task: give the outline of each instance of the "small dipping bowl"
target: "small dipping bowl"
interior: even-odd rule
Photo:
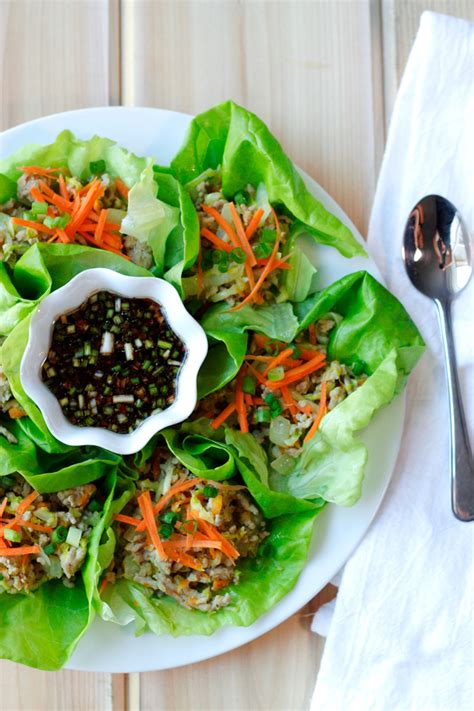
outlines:
[[[51,433],[61,442],[75,446],[94,445],[122,455],[131,454],[141,450],[154,435],[163,429],[184,421],[195,409],[197,398],[197,380],[198,372],[207,354],[208,344],[205,332],[186,310],[176,289],[166,281],[155,277],[137,277],[125,276],[105,268],[94,268],[83,271],[66,284],[43,299],[34,313],[30,323],[28,343],[21,362],[20,375],[22,386],[27,394],[39,408]],[[61,316],[76,310],[94,294],[101,291],[107,291],[121,297],[132,299],[150,299],[159,305],[170,328],[183,343],[186,353],[184,362],[177,376],[175,400],[168,408],[147,417],[131,433],[121,434],[99,427],[74,425],[67,420],[56,397],[42,380],[42,368],[51,346],[55,321]]]

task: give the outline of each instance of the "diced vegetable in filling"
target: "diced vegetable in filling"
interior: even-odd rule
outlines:
[[[292,458],[299,456],[302,444],[313,437],[326,413],[334,408],[352,392],[362,385],[367,377],[364,371],[367,364],[357,359],[350,365],[327,360],[327,346],[330,332],[341,317],[336,314],[328,314],[295,339],[294,343],[288,344],[268,339],[265,335],[254,334],[245,361],[236,378],[224,388],[204,398],[198,405],[195,416],[211,418],[211,427],[216,430],[225,423],[232,427],[239,427],[241,432],[251,432],[255,439],[266,448],[273,467],[285,474],[292,465]]]
[[[185,350],[182,342],[169,326],[159,304],[148,299],[131,299],[104,291],[92,295],[79,309],[62,316],[55,322],[50,350],[42,369],[43,380],[56,397],[66,418],[74,425],[106,428],[117,433],[131,433],[145,418],[170,406],[175,400],[178,374],[185,358]]]
[[[261,542],[267,537],[263,516],[250,498],[245,487],[196,478],[167,452],[156,450],[151,469],[144,474],[155,478],[140,480],[137,496],[122,513],[115,516],[118,529],[118,542],[115,561],[115,572],[109,573],[106,579],[112,582],[118,577],[124,577],[142,585],[158,596],[169,595],[185,607],[208,611],[213,611],[231,604],[232,594],[226,588],[239,582],[238,561],[248,557],[255,557]]]
[[[247,303],[260,304],[283,301],[286,297],[280,283],[282,271],[291,268],[283,255],[293,218],[275,211],[268,202],[263,186],[258,190],[248,184],[247,190],[238,192],[231,200],[227,200],[222,192],[220,171],[208,170],[186,186],[196,206],[200,224],[201,241],[199,258],[192,270],[192,276],[184,279],[186,295],[190,297],[195,296],[202,302],[226,302],[236,311]]]
[[[152,266],[153,260],[151,248],[142,243],[138,244],[135,238],[121,236],[120,225],[127,212],[129,190],[122,180],[110,176],[106,171],[105,161],[99,160],[89,164],[90,178],[85,182],[72,175],[66,167],[44,168],[36,166],[18,166],[23,173],[17,182],[17,196],[0,207],[0,260],[13,266],[20,256],[34,243],[41,242],[87,245],[112,252],[147,268]]]
[[[0,593],[30,593],[49,580],[61,579],[65,585],[71,586],[86,557],[88,542],[93,526],[97,524],[102,506],[97,497],[97,490],[95,484],[89,484],[51,494],[39,494],[19,475],[0,476]]]

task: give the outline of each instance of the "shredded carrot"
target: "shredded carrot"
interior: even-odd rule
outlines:
[[[315,324],[313,323],[308,326],[309,337],[309,341],[312,345],[316,345],[317,341],[316,337]]]
[[[180,480],[168,490],[166,494],[162,496],[158,502],[153,506],[153,511],[155,517],[166,505],[169,500],[176,494],[193,487],[200,483],[202,479],[196,477],[189,480]],[[137,527],[137,531],[142,531],[146,529],[146,525],[144,521],[141,521]]]
[[[277,366],[292,355],[295,350],[291,347],[287,348],[282,351],[270,361],[264,370],[262,375],[266,376],[270,370]]]
[[[313,414],[313,409],[310,403],[308,403],[301,407],[299,407],[300,411],[307,415],[308,416],[312,414]]]
[[[223,545],[222,551],[231,558],[238,558],[240,555],[238,551],[229,540],[224,537],[213,525],[201,519],[195,511],[191,511],[191,516],[197,521],[198,527],[201,531],[211,539],[220,541]]]
[[[283,398],[284,405],[288,408],[290,412],[293,417],[297,414],[297,406],[287,386],[283,385],[280,387]]]
[[[270,389],[277,389],[281,387],[281,385],[287,385],[300,380],[315,371],[319,369],[325,365],[325,355],[322,353],[317,356],[303,365],[294,368],[287,371],[284,378],[279,381],[266,381],[266,387]]]
[[[311,360],[318,354],[322,353],[322,351],[314,349],[301,349],[299,354],[299,358],[300,356],[302,360],[308,361]]]
[[[54,532],[52,527],[44,525],[32,523],[32,522],[21,519],[16,521],[15,526],[18,526],[41,532],[50,533]]]
[[[99,244],[102,240],[102,235],[104,230],[108,215],[108,209],[102,209],[100,213],[99,222],[98,220],[97,227],[95,233],[95,238]]]
[[[257,229],[261,219],[264,214],[264,210],[260,207],[255,213],[252,218],[246,230],[246,236],[249,240]]]
[[[249,363],[247,365],[248,369],[257,379],[262,385],[266,385],[267,381],[266,380],[260,372]]]
[[[146,527],[152,542],[158,553],[161,560],[166,560],[167,556],[164,550],[163,545],[158,533],[153,506],[151,499],[150,491],[146,490],[137,499]]]
[[[34,165],[30,166],[23,166],[16,168],[19,170],[28,174],[40,175],[48,177],[52,177],[52,174],[60,172],[62,170],[59,168],[44,168],[37,166]]]
[[[12,223],[17,225],[22,226],[33,229],[38,232],[43,232],[50,235],[55,231],[52,229],[47,227],[41,223],[37,223],[32,221],[22,219],[17,217],[12,217]]]
[[[212,232],[206,228],[201,228],[201,236],[205,237],[206,239],[219,249],[223,250],[227,252],[231,252],[233,250],[233,246],[220,238]]]
[[[120,251],[123,247],[123,243],[120,236],[111,234],[108,232],[104,232],[102,235],[102,239],[104,243]]]
[[[1,504],[0,505],[0,517],[2,517],[4,513],[8,502],[8,498],[5,496]]]
[[[246,406],[248,407],[252,407],[253,403],[253,399],[251,394],[247,393],[244,393],[244,401]]]
[[[10,557],[15,556],[30,555],[40,553],[40,548],[37,544],[32,546],[25,546],[6,548],[0,548],[0,557]]]
[[[242,388],[243,372],[242,368],[237,375],[236,384],[236,389],[235,402],[238,420],[239,421],[240,431],[243,433],[247,433],[249,430],[248,426],[248,422],[244,399],[244,394]]]
[[[9,417],[12,419],[18,419],[26,416],[25,412],[22,408],[18,407],[11,407],[8,411]]]
[[[273,261],[271,271],[278,269],[289,270],[292,268],[284,259],[277,259]],[[268,263],[268,258],[263,259],[257,259],[257,266],[266,266]]]
[[[84,222],[91,211],[94,203],[99,196],[103,193],[103,187],[98,179],[94,179],[90,189],[85,198],[84,197],[78,209],[74,211],[71,223],[67,226],[66,230],[68,234],[73,235],[74,233],[81,225]]]
[[[220,415],[213,420],[210,425],[212,429],[217,430],[233,413],[236,409],[236,405],[235,401],[227,406],[220,414]]]
[[[35,201],[40,202],[45,202],[45,198],[37,188],[33,186],[33,187],[30,188],[30,192]]]
[[[56,234],[60,241],[64,243],[70,243],[71,241],[65,231],[66,230],[61,229],[57,229]]]
[[[99,589],[99,595],[102,595],[105,591],[108,585],[109,581],[107,577],[105,577],[102,582]]]
[[[208,214],[213,217],[217,224],[226,232],[234,246],[235,247],[240,247],[240,243],[235,231],[232,227],[218,211],[214,208],[208,206],[203,203],[201,206],[201,209]]]
[[[63,198],[69,201],[70,201],[69,193],[68,193],[65,182],[64,177],[61,173],[59,176],[59,184],[60,192]]]
[[[276,214],[272,208],[276,226],[277,237],[271,254],[268,263],[264,268],[257,282],[246,298],[244,298],[239,304],[227,310],[230,312],[240,309],[250,301],[252,301],[263,284],[272,267],[273,260],[274,260],[278,251],[281,239],[281,232],[278,220]]]
[[[314,435],[317,430],[324,415],[326,410],[327,392],[327,382],[323,380],[321,387],[321,397],[317,414],[313,423],[311,427],[308,431],[303,441],[306,442],[310,440]]]
[[[120,178],[116,178],[115,182],[116,188],[119,193],[124,199],[128,200],[129,193],[129,189],[126,185]]]
[[[201,572],[203,568],[202,564],[197,561],[191,556],[187,554],[183,551],[179,551],[173,548],[169,543],[170,542],[165,542],[165,550],[167,554],[171,559],[175,560],[188,567]]]
[[[140,519],[133,518],[133,517],[121,514],[115,514],[113,517],[114,520],[119,522],[128,524],[129,525],[137,526],[141,523]]]
[[[240,216],[233,202],[229,202],[229,206],[233,222],[235,226],[239,240],[240,240],[241,246],[247,256],[250,266],[256,266],[257,262],[251,246],[246,235]]]

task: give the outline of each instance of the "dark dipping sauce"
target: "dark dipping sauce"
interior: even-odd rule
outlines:
[[[122,434],[132,432],[147,417],[170,406],[175,400],[178,374],[186,355],[184,345],[170,327],[158,303],[148,299],[127,298],[105,291],[101,291],[94,294],[77,309],[60,317],[54,324],[51,347],[42,368],[42,379],[58,400],[65,416],[73,425],[98,427]]]

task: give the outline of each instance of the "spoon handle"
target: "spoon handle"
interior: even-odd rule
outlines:
[[[474,521],[474,468],[468,433],[462,403],[457,370],[452,325],[450,303],[435,300],[437,310],[445,356],[446,375],[450,415],[450,461],[452,492],[452,509],[455,516],[462,521]]]

